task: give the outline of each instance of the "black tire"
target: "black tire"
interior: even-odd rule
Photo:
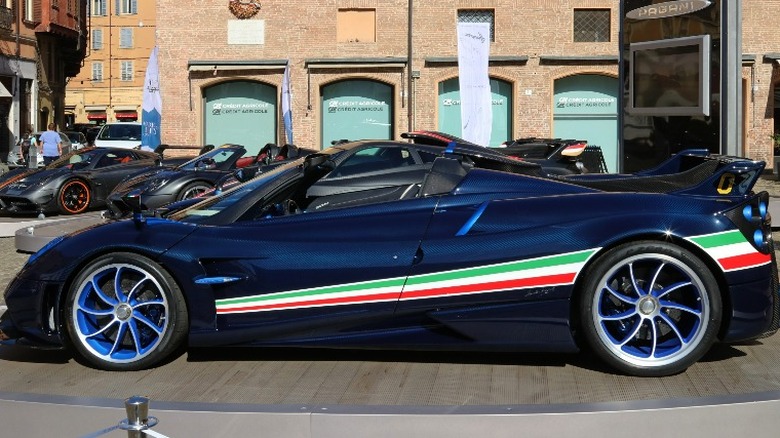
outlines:
[[[84,181],[80,179],[72,179],[67,181],[61,186],[57,196],[57,203],[59,211],[63,214],[77,214],[85,212],[89,208],[91,201],[91,191],[88,184]]]
[[[179,193],[177,197],[177,201],[193,198],[198,196],[212,189],[211,185],[205,182],[194,182],[185,186]]]
[[[699,360],[711,347],[716,340],[722,318],[722,303],[718,284],[709,268],[692,253],[674,244],[651,241],[641,241],[620,246],[609,251],[595,261],[585,274],[579,302],[579,321],[585,340],[597,357],[612,367],[624,373],[639,376],[664,376],[681,372]]]
[[[98,258],[82,269],[68,291],[64,308],[64,319],[70,344],[78,357],[91,366],[105,370],[140,370],[160,365],[170,358],[184,343],[188,330],[188,313],[181,290],[171,276],[155,262],[141,255],[130,253],[111,253]],[[114,286],[118,280],[121,285],[119,294]]]

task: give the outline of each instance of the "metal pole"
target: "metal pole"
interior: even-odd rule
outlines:
[[[142,438],[146,435],[158,437],[166,437],[163,435],[149,430],[158,423],[157,418],[148,416],[149,408],[149,399],[141,396],[133,396],[125,400],[125,407],[127,415],[127,420],[122,420],[118,427],[123,430],[127,430],[128,438]]]
[[[148,414],[149,400],[146,398],[138,396],[134,396],[125,400],[125,406],[128,422],[128,438],[141,438],[145,435],[142,431],[147,428],[148,422]]]
[[[415,111],[413,99],[413,52],[413,0],[408,0],[408,44],[407,53],[408,57],[407,64],[408,85],[406,90],[407,94],[408,129],[408,131],[414,131],[414,111]]]

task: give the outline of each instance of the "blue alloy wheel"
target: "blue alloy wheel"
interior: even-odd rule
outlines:
[[[695,362],[708,351],[715,339],[721,321],[721,302],[717,283],[701,260],[686,250],[664,242],[642,242],[616,248],[597,260],[585,281],[586,285],[582,298],[581,319],[586,338],[597,355],[607,363],[624,372],[649,376],[667,375],[682,371]]]
[[[81,271],[69,293],[67,314],[68,328],[71,342],[81,358],[100,369],[127,370],[140,369],[159,364],[182,344],[187,324],[186,307],[181,293],[172,278],[154,262],[140,255],[117,253],[100,257]]]

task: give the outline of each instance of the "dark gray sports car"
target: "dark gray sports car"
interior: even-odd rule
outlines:
[[[251,168],[253,175],[264,170],[258,169],[276,165],[313,152],[290,145],[279,146],[268,143],[255,155],[246,155],[246,150],[244,146],[233,144],[226,144],[211,150],[178,166],[152,170],[128,177],[118,185],[110,195],[107,204],[111,213],[116,216],[122,216],[130,212],[130,207],[122,200],[127,196],[139,196],[145,209],[154,209],[170,203],[200,196],[212,190],[221,179],[238,169]]]
[[[113,148],[86,148],[65,156],[59,160],[42,169],[27,172],[15,176],[16,180],[0,188],[0,207],[10,213],[39,213],[58,212],[64,214],[79,214],[91,208],[104,207],[106,198],[116,185],[129,174],[135,173],[145,168],[160,165],[160,158],[156,153],[147,151]]]

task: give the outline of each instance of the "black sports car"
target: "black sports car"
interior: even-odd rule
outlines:
[[[564,175],[588,173],[603,173],[607,171],[602,152],[600,147],[588,145],[586,140],[529,137],[506,142],[500,147],[490,148],[511,157],[538,164],[542,167],[544,173],[551,175]],[[415,143],[445,146],[451,142],[474,145],[473,143],[453,135],[436,131],[419,130],[401,134],[402,138],[408,139]]]
[[[79,214],[90,208],[104,207],[106,197],[123,178],[142,169],[159,165],[160,161],[159,156],[153,152],[115,148],[85,148],[67,155],[46,167],[38,170],[20,170],[18,174],[10,175],[5,185],[0,184],[0,207],[10,213],[38,213],[59,212],[65,214]]]
[[[226,192],[200,201],[157,219],[135,214],[133,220],[115,221],[56,239],[33,256],[4,292],[8,309],[0,318],[0,342],[65,347],[87,363],[103,369],[132,370],[160,365],[183,347],[260,346],[449,350],[574,352],[583,347],[623,373],[651,376],[679,373],[702,357],[716,341],[734,342],[757,338],[777,330],[780,312],[767,194],[751,191],[766,164],[690,150],[645,173],[634,175],[588,174],[569,179],[539,176],[538,166],[507,158],[488,158],[489,149],[435,148],[439,153],[431,163],[417,162],[429,152],[404,142],[373,141],[339,145],[280,166]]]
[[[191,160],[173,168],[161,168],[133,175],[120,183],[109,196],[107,205],[113,216],[122,216],[130,212],[130,208],[122,199],[129,195],[141,197],[144,208],[151,210],[176,201],[197,197],[212,190],[220,179],[238,169],[248,168],[247,175],[254,175],[286,161],[313,152],[301,150],[292,145],[278,146],[274,144],[266,144],[257,155],[245,156],[247,150],[241,145],[227,144],[211,150]]]

